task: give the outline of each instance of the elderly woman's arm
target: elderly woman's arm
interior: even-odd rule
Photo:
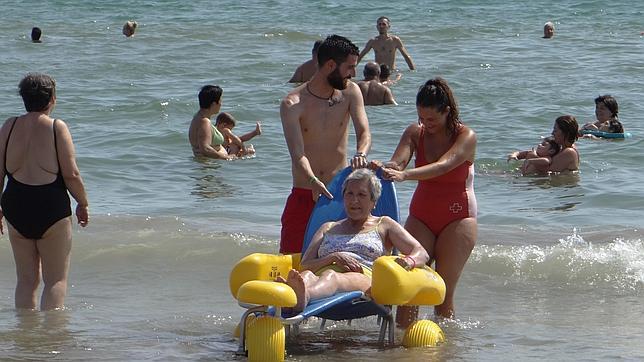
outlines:
[[[382,225],[384,229],[386,237],[385,239],[387,244],[386,247],[393,246],[406,256],[397,259],[397,261],[401,266],[409,268],[420,267],[426,264],[429,260],[429,255],[422,245],[406,230],[397,222],[389,217],[384,217]]]
[[[6,148],[0,147],[0,199],[4,190],[5,168],[6,168],[5,161],[5,156]],[[9,122],[13,117],[7,119],[0,130],[0,144],[6,145],[9,131]],[[4,234],[4,228],[2,223],[2,219],[4,216],[3,212],[0,208],[0,234]],[[14,118],[14,122],[16,121]]]
[[[79,224],[84,227],[88,224],[89,220],[88,201],[81,175],[76,163],[75,151],[71,135],[65,123],[61,121],[57,122],[55,131],[58,136],[57,149],[61,172],[66,186],[70,193],[77,203],[76,214]]]

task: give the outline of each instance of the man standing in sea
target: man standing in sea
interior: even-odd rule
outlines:
[[[332,198],[325,185],[329,183],[337,172],[347,167],[348,127],[351,118],[356,136],[356,152],[350,161],[353,168],[367,167],[367,154],[371,145],[371,136],[361,91],[357,85],[349,80],[355,76],[358,59],[358,48],[347,38],[337,35],[331,35],[324,40],[318,50],[318,69],[310,80],[291,91],[281,102],[280,113],[284,134],[292,162],[293,188],[287,200],[281,220],[282,224],[280,247],[280,253],[300,253],[307,223],[319,194]]]
[[[360,54],[359,53],[358,62],[373,48],[375,55],[375,62],[379,64],[386,64],[392,70],[396,70],[395,64],[396,50],[400,51],[410,70],[415,70],[414,62],[399,37],[388,33],[391,27],[389,18],[383,16],[377,19],[377,28],[379,35],[369,40]]]

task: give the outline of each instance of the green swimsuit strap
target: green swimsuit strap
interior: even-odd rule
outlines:
[[[215,126],[211,124],[212,134],[211,144],[212,146],[221,145],[224,143],[224,138],[220,131]]]

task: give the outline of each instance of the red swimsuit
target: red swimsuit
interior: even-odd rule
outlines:
[[[472,162],[466,161],[445,174],[432,178],[419,181],[410,204],[410,214],[425,224],[437,238],[447,225],[454,221],[470,217],[476,217],[477,208],[473,185],[474,168]],[[424,126],[421,130],[417,148],[415,166],[416,168],[429,164],[425,158],[424,139]]]

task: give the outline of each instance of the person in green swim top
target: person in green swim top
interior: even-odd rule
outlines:
[[[228,160],[238,158],[233,154],[229,154],[223,145],[225,141],[224,136],[211,121],[211,117],[219,112],[221,107],[221,99],[223,91],[221,87],[214,85],[207,85],[202,87],[198,95],[200,107],[199,111],[195,114],[190,124],[189,131],[189,140],[194,155],[207,157],[217,159],[223,159]]]
[[[215,127],[219,134],[222,136],[223,140],[222,146],[226,149],[229,155],[235,155],[239,157],[254,155],[255,151],[253,145],[245,145],[244,142],[246,142],[257,136],[261,135],[261,126],[260,121],[256,122],[256,129],[240,136],[235,135],[232,130],[236,125],[236,120],[230,113],[222,112],[216,118]]]
[[[277,277],[276,281],[288,284],[295,292],[298,301],[293,311],[297,312],[302,311],[309,301],[327,297],[339,292],[360,290],[367,293],[371,286],[371,265],[380,256],[390,254],[394,247],[405,255],[396,259],[397,263],[407,270],[425,265],[429,260],[429,255],[419,242],[396,221],[387,216],[377,217],[371,214],[381,194],[381,182],[371,170],[364,168],[354,170],[345,180],[342,189],[343,201],[347,218],[334,222],[327,222],[317,230],[301,260],[301,273],[294,269],[290,271],[287,278]]]

